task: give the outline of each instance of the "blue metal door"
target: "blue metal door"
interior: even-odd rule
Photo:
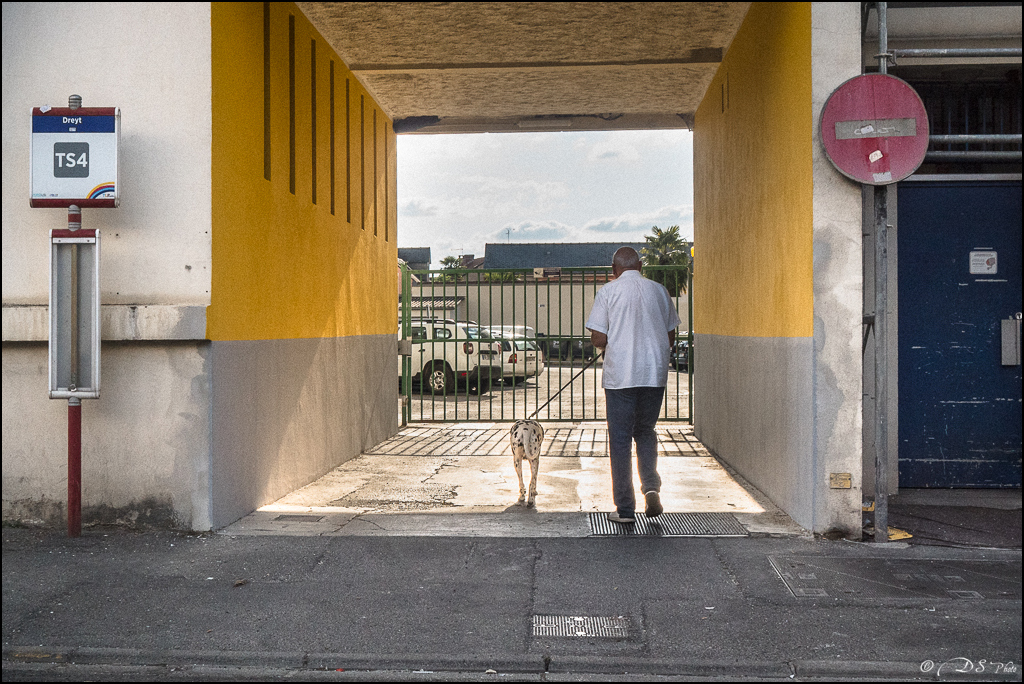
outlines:
[[[1001,366],[1001,320],[1020,315],[1022,298],[1021,229],[1021,182],[942,181],[900,183],[898,196],[899,384],[899,487],[1021,487],[1022,397],[1021,366]]]

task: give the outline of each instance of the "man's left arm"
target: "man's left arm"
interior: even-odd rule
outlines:
[[[592,309],[585,324],[586,328],[591,331],[591,344],[603,352],[607,346],[608,340],[607,333],[609,321],[608,320],[608,312],[604,297],[604,290],[599,290],[596,295]],[[601,327],[607,332],[600,332]]]

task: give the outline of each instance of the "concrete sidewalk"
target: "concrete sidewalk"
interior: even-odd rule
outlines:
[[[158,679],[518,679],[522,680],[653,679],[665,675],[716,679],[943,678],[959,667],[983,668],[967,678],[1020,681],[1021,646],[1021,551],[921,547],[791,538],[560,538],[360,536],[241,536],[87,531],[79,540],[24,528],[3,531],[3,680]]]

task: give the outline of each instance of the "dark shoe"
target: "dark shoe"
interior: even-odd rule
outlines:
[[[630,516],[620,516],[616,510],[608,514],[608,520],[612,522],[623,524],[630,524],[635,523],[635,518]]]
[[[647,518],[653,518],[658,516],[664,511],[660,499],[660,494],[656,491],[650,491],[645,494],[646,506],[645,514]]]

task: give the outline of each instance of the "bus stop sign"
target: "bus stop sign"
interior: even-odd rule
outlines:
[[[30,207],[117,207],[119,202],[118,155],[120,127],[120,111],[114,107],[94,107],[64,108],[38,107],[32,109],[32,129],[30,163]]]
[[[821,113],[820,134],[828,158],[841,173],[858,182],[871,185],[888,185],[902,180],[915,172],[923,161],[928,145],[929,126],[926,110],[916,91],[904,80],[885,74],[865,74],[846,81],[831,94]]]

